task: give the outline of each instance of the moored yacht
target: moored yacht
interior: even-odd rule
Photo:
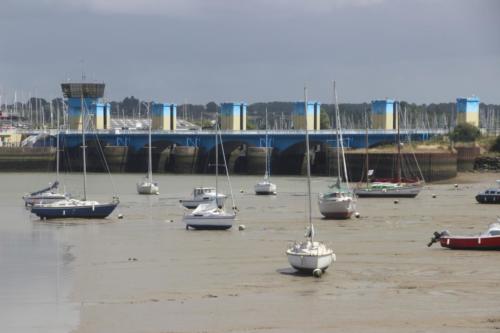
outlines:
[[[215,187],[196,187],[193,191],[192,198],[188,199],[183,199],[179,202],[186,208],[193,209],[199,206],[198,205],[212,201],[214,201],[217,197],[217,201],[219,206],[223,206],[227,195],[221,193],[217,193]]]

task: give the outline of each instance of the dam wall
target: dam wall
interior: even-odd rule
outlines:
[[[177,173],[181,174],[200,173],[212,173],[215,166],[215,158],[214,151],[207,152],[195,147],[173,145],[152,150],[153,173]],[[435,151],[418,151],[414,153],[402,152],[402,177],[422,177],[427,181],[435,181],[456,177],[458,169],[458,155],[455,151],[439,150]],[[93,172],[106,172],[103,154],[112,173],[127,172],[147,173],[148,150],[144,148],[134,152],[123,146],[105,146],[102,150],[90,143],[87,147],[87,170]],[[56,149],[48,147],[36,148],[7,148],[0,148],[0,171],[55,171]],[[231,174],[264,174],[266,147],[246,147],[241,145],[224,151]],[[271,164],[271,174],[298,175],[306,173],[306,158],[304,150],[300,149],[280,153],[268,147]],[[337,176],[337,149],[322,145],[316,145],[310,150],[311,170],[313,175]],[[374,170],[374,176],[380,178],[395,177],[396,153],[373,151],[368,154],[369,168]],[[366,156],[364,152],[347,150],[345,153],[349,179],[353,181],[360,181],[366,173]],[[82,161],[81,148],[72,148],[60,152],[61,171],[74,172],[82,172]],[[219,166],[222,173],[223,155],[219,148]]]

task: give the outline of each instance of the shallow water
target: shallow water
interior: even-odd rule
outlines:
[[[321,219],[316,203],[317,193],[326,187],[327,178],[313,178],[313,216],[319,239],[327,241],[335,250],[338,260],[321,279],[295,274],[289,267],[284,252],[289,242],[302,238],[306,224],[306,179],[297,177],[275,177],[279,194],[271,197],[253,195],[252,189],[259,176],[236,176],[231,178],[239,212],[236,224],[246,224],[246,231],[186,231],[181,220],[184,211],[177,202],[199,185],[213,186],[213,177],[206,175],[159,175],[154,178],[160,183],[160,196],[140,196],[135,193],[135,185],[142,175],[118,175],[113,178],[121,203],[111,217],[101,222],[83,221],[42,223],[23,208],[21,197],[24,192],[43,187],[51,180],[48,174],[10,174],[0,174],[4,190],[1,194],[0,250],[2,270],[0,280],[0,329],[11,332],[110,332],[303,332],[306,328],[319,332],[368,330],[372,332],[431,331],[478,332],[491,330],[500,317],[498,252],[470,252],[445,250],[435,246],[429,249],[425,245],[433,231],[445,229],[463,233],[479,233],[500,214],[499,206],[475,204],[473,197],[476,192],[493,183],[498,176],[469,174],[455,181],[460,184],[457,190],[450,184],[431,184],[415,199],[400,199],[397,205],[390,199],[359,199],[357,206],[362,218],[345,221],[327,221]],[[89,175],[89,199],[111,200],[113,186],[104,174]],[[68,191],[77,194],[82,183],[78,173],[62,177]],[[117,219],[117,213],[123,213],[124,219]]]

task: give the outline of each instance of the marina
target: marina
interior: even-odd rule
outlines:
[[[0,40],[4,49],[0,57],[0,333],[490,333],[500,331],[500,102],[499,98],[500,0],[447,0],[421,1],[375,0],[284,1],[178,0],[10,0],[0,2]]]

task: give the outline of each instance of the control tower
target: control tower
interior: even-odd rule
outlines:
[[[100,130],[110,128],[110,117],[111,107],[109,103],[103,103],[102,99],[104,95],[105,83],[63,83],[61,86],[64,98],[66,99],[68,107],[68,123],[69,129],[74,129],[78,130],[82,129],[82,107],[85,111],[88,131],[93,129]]]

